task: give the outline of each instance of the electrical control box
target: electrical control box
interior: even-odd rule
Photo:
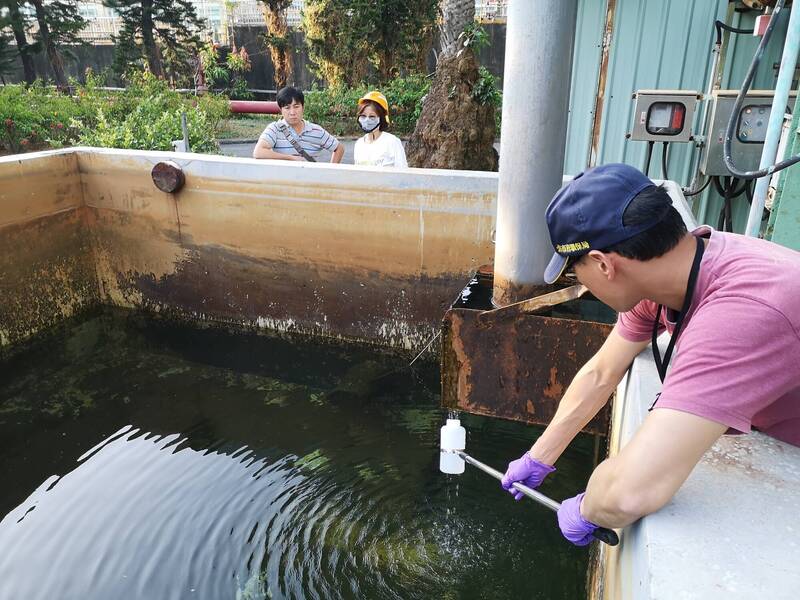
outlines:
[[[773,96],[773,90],[751,90],[745,97],[739,114],[736,118],[736,125],[731,143],[731,154],[737,169],[745,171],[758,169],[770,115]],[[700,171],[707,176],[729,176],[730,172],[724,164],[723,155],[723,142],[726,129],[739,90],[716,90],[710,100],[711,119],[700,161]],[[797,92],[792,90],[786,111],[789,112],[795,101]]]
[[[627,138],[636,141],[687,142],[692,140],[692,125],[698,100],[703,96],[696,91],[674,90],[640,90],[632,95],[635,101],[633,127]]]

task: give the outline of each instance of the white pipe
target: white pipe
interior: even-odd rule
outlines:
[[[553,252],[544,217],[547,204],[562,184],[566,138],[577,0],[510,0],[508,11],[504,79],[494,275],[494,304],[503,306],[532,296],[531,291],[544,284],[543,272]]]
[[[785,113],[800,48],[800,10],[792,7],[783,52],[763,149],[760,162],[760,170],[769,167],[775,163]],[[758,237],[761,227],[762,217],[771,177],[768,175],[757,180],[745,232],[747,236]],[[771,18],[778,18],[774,13]]]

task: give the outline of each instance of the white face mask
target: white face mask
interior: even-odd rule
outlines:
[[[376,116],[365,116],[361,115],[358,119],[360,126],[364,132],[369,133],[376,129],[380,124],[380,119]]]

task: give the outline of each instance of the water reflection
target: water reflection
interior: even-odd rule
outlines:
[[[0,598],[404,598],[507,598],[521,593],[533,598],[582,598],[587,554],[562,542],[549,510],[510,501],[493,480],[473,470],[455,479],[438,473],[438,429],[447,413],[437,407],[436,376],[416,378],[397,369],[398,363],[359,349],[334,349],[259,338],[144,326],[108,314],[71,332],[5,370],[0,385],[0,472],[9,483],[0,493],[5,515],[0,524]],[[530,441],[534,429],[462,414],[474,455],[498,466]],[[545,491],[559,499],[574,493],[588,474],[591,443],[579,443],[559,462],[559,474]],[[58,418],[51,417],[52,397],[65,389],[76,390],[62,402],[81,411],[63,410]]]

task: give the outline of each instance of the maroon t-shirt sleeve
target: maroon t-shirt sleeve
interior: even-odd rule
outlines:
[[[752,418],[757,413],[797,386],[798,337],[791,324],[781,312],[755,299],[725,297],[709,301],[699,308],[680,336],[673,360],[656,407],[680,410],[712,420],[742,432],[750,431]]]
[[[616,331],[625,339],[632,342],[638,342],[651,340],[653,324],[658,306],[653,302],[649,300],[641,300],[634,308],[627,312],[619,313],[617,322],[615,326]],[[663,331],[664,327],[660,324],[659,332]]]

